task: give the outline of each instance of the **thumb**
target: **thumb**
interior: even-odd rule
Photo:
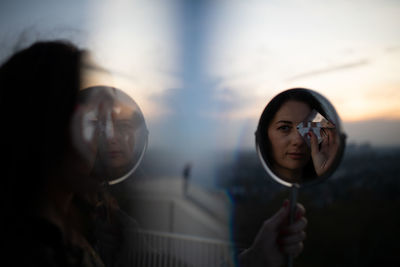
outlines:
[[[278,229],[283,222],[287,219],[289,212],[289,201],[287,200],[285,200],[283,205],[268,221],[269,227],[271,227],[273,229]]]

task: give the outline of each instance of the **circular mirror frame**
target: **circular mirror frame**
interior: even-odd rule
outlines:
[[[287,92],[291,90],[303,90],[309,93],[317,99],[320,103],[322,107],[326,112],[335,125],[338,130],[339,140],[340,143],[333,162],[329,169],[321,176],[317,177],[311,181],[308,181],[300,184],[301,187],[307,187],[321,182],[325,180],[331,176],[337,168],[342,160],[346,144],[346,135],[343,131],[341,120],[335,109],[328,99],[323,96],[317,92],[313,90],[305,88],[293,88],[283,91],[276,95],[273,99],[279,95],[283,93]],[[286,181],[278,176],[275,172],[273,172],[263,154],[260,147],[260,140],[265,134],[265,132],[263,136],[260,130],[260,124],[262,116],[266,110],[265,110],[270,102],[268,102],[261,115],[255,134],[255,143],[257,154],[260,160],[263,167],[271,178],[276,182],[287,187],[291,187],[295,184]]]
[[[110,179],[105,179],[105,182],[109,185],[114,185],[121,182],[125,180],[133,174],[139,166],[142,161],[148,146],[148,138],[149,132],[147,128],[144,116],[139,106],[127,93],[120,89],[104,85],[95,85],[97,86],[92,86],[82,89],[81,91],[97,89],[98,90],[112,91],[111,92],[110,96],[114,97],[113,93],[123,94],[124,96],[129,98],[135,108],[135,110],[139,113],[142,120],[143,125],[141,127],[140,133],[134,133],[135,139],[139,138],[141,140],[139,149],[136,154],[136,160],[131,168],[125,173],[119,177],[114,178]],[[79,140],[83,139],[79,137],[77,140],[79,146]],[[84,150],[83,155],[86,154]],[[75,132],[75,134],[80,134],[78,133]]]

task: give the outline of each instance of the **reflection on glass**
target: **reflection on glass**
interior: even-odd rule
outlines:
[[[147,138],[148,134],[143,115],[138,105],[127,94],[120,90],[111,87],[101,86],[95,86],[82,90],[79,96],[80,104],[77,108],[75,119],[74,132],[75,143],[81,153],[87,158],[92,159],[94,163],[92,174],[112,184],[122,181],[132,174],[139,164],[142,158],[147,145]]]
[[[329,117],[328,114],[337,114],[331,105],[326,105],[326,100],[319,95],[310,90],[297,88],[285,91],[274,97],[264,110],[260,119],[258,128],[256,133],[258,150],[265,167],[273,174],[275,179],[284,184],[289,185],[294,183],[301,184],[305,182],[317,180],[317,178],[324,176],[333,170],[333,166],[339,159],[339,152],[342,144],[339,131],[337,129],[336,125],[340,123],[337,116]]]
[[[297,129],[299,133],[304,139],[309,147],[310,147],[310,136],[306,134],[311,131],[316,135],[318,142],[319,145],[327,135],[326,130],[330,129],[334,129],[335,127],[332,123],[328,121],[325,117],[315,110],[312,110],[312,111],[303,122],[302,122],[297,125]]]

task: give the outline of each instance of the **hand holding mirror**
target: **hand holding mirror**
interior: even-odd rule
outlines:
[[[256,149],[263,166],[273,180],[283,185],[291,188],[290,207],[290,223],[292,223],[299,188],[321,182],[327,178],[334,172],[342,157],[345,145],[345,135],[342,130],[340,118],[332,105],[326,98],[314,91],[302,88],[294,88],[282,92],[273,98],[265,108],[260,118],[256,134]],[[292,260],[290,256],[288,266],[292,266]]]

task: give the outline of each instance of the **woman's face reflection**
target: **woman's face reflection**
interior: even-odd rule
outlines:
[[[79,153],[86,159],[92,163],[91,167],[90,175],[103,183],[107,183],[114,184],[127,178],[135,169],[140,161],[146,147],[147,141],[147,130],[142,113],[137,105],[131,97],[119,89],[103,86],[94,86],[81,91],[79,97],[79,104],[73,122],[74,126],[73,137],[74,144]]]
[[[106,157],[107,168],[112,172],[124,172],[131,167],[131,162],[133,158],[134,142],[134,132],[135,126],[132,117],[134,112],[132,108],[116,101],[113,106],[110,118],[110,125],[111,129],[106,133],[106,137],[105,144],[101,147],[103,151],[99,151]]]
[[[293,100],[289,100],[282,105],[273,118],[268,128],[268,136],[271,146],[270,154],[272,161],[272,170],[279,176],[290,182],[298,182],[302,179],[303,169],[311,159],[310,150],[304,140],[300,135],[296,128],[297,124],[303,121],[311,111],[310,107],[306,103]]]

